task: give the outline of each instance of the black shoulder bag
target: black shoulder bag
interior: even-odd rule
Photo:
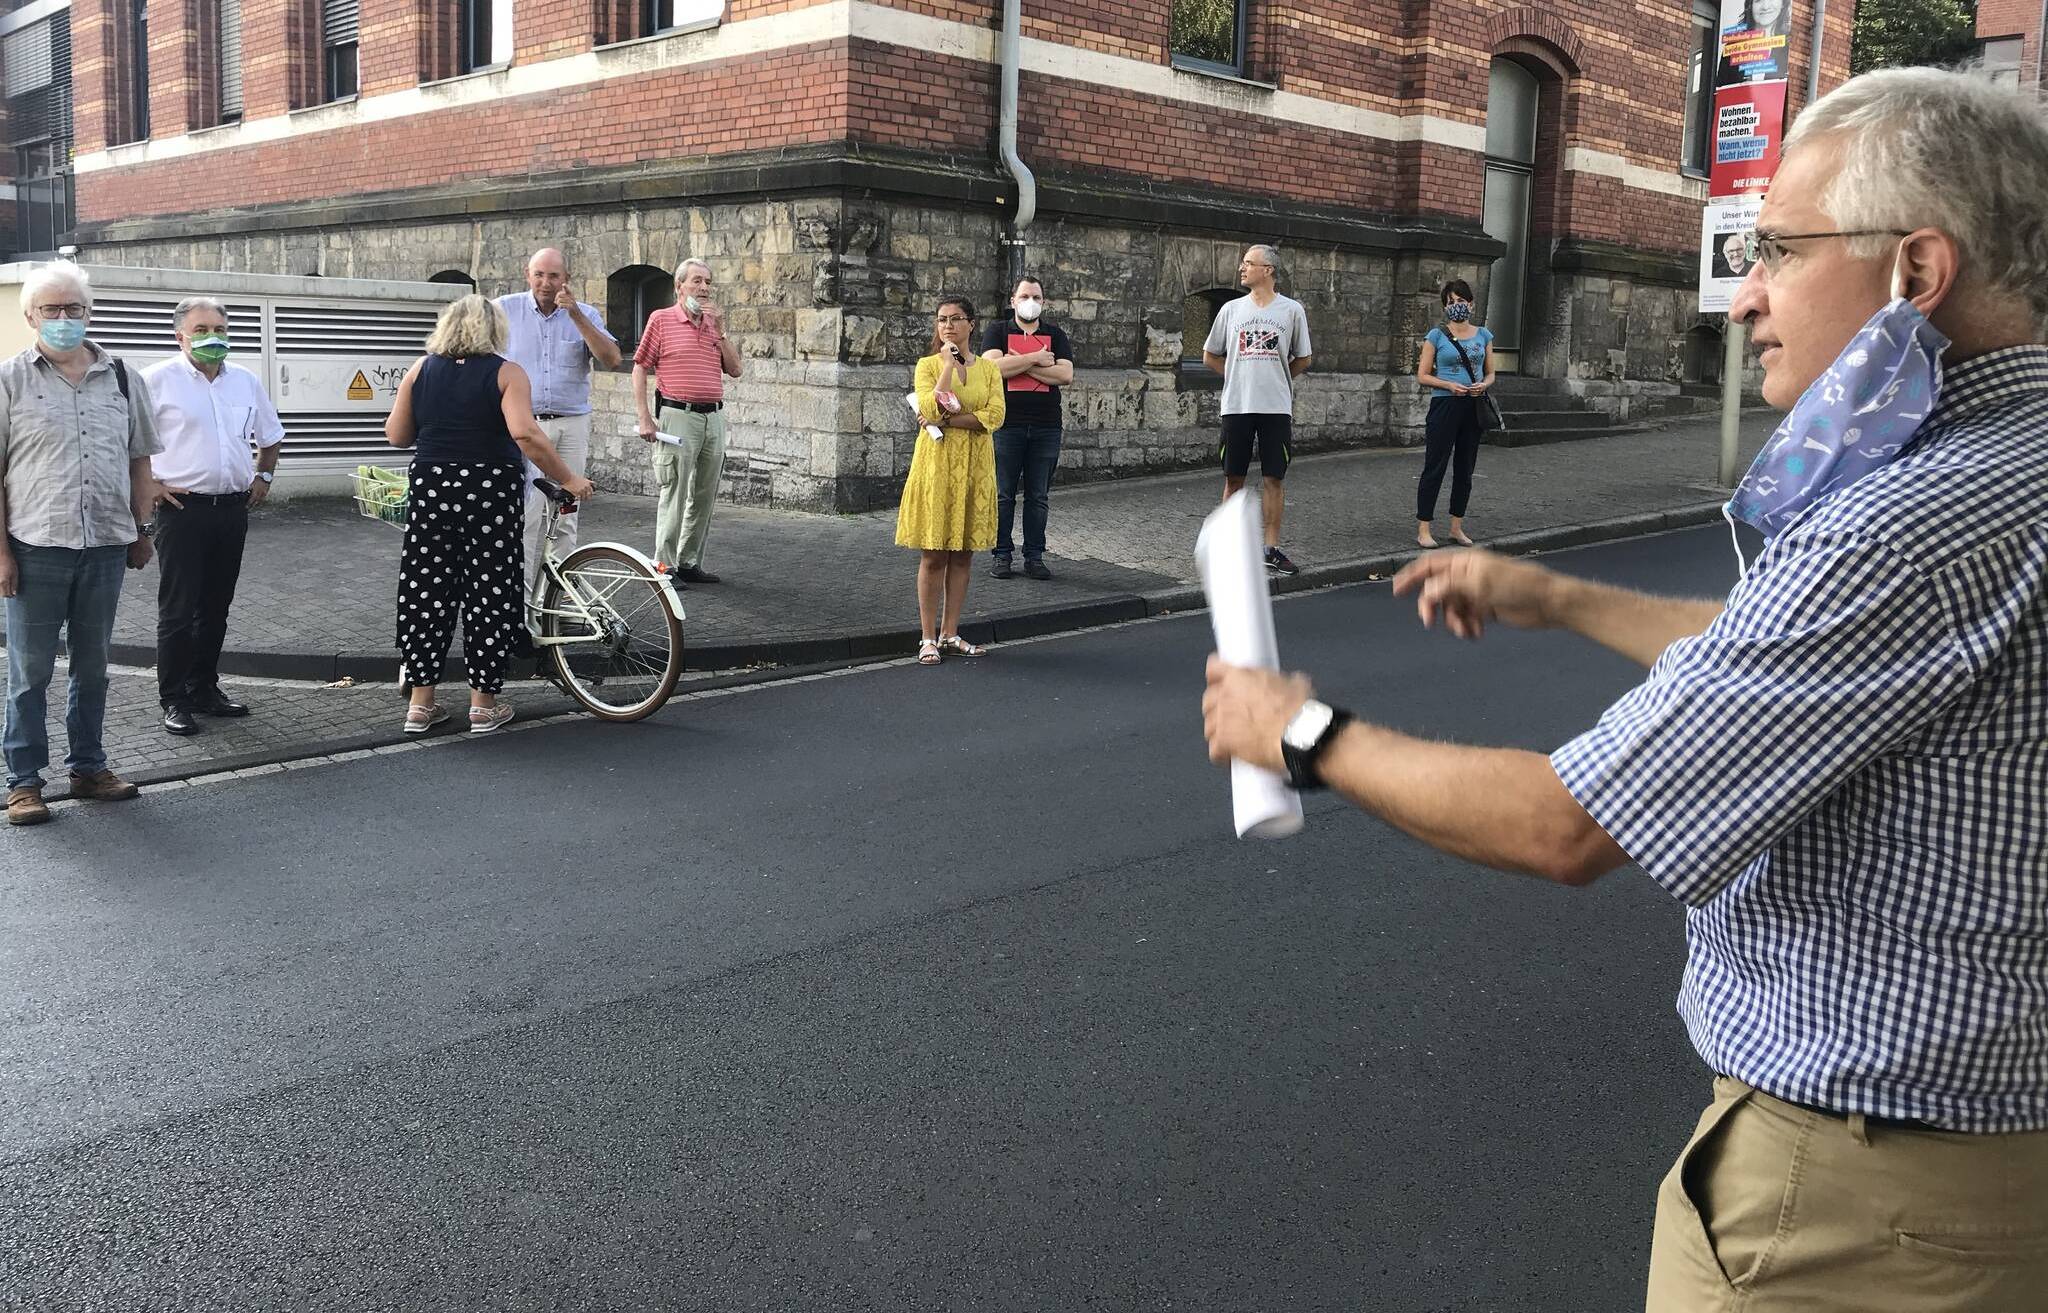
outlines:
[[[1482,393],[1475,399],[1481,431],[1507,431],[1507,425],[1498,405],[1490,393]],[[1457,351],[1471,381],[1476,384],[1481,379],[1461,341],[1445,329],[1445,335]]]

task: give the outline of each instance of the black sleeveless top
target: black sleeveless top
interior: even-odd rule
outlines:
[[[497,379],[504,360],[496,354],[484,354],[460,360],[427,354],[411,389],[416,435],[414,459],[477,463],[519,463],[524,459],[505,422]]]

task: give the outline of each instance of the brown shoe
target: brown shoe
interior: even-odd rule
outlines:
[[[40,786],[21,786],[9,790],[6,799],[6,818],[10,825],[31,825],[46,822],[51,819],[51,813],[42,798]]]
[[[70,774],[70,790],[72,798],[97,801],[113,801],[133,799],[139,794],[138,786],[121,779],[108,768],[89,775]]]

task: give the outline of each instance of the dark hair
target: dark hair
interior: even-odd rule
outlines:
[[[1045,284],[1043,280],[1034,274],[1028,272],[1020,275],[1012,284],[1012,294],[1014,295],[1017,287],[1025,283],[1030,283],[1038,288],[1042,298],[1045,293]]]
[[[964,295],[948,294],[941,296],[937,303],[936,310],[943,310],[950,306],[958,308],[971,324],[977,321],[977,315],[973,302]],[[941,348],[942,340],[935,328],[934,334],[928,349],[928,354],[937,354]]]
[[[1444,284],[1441,293],[1441,301],[1442,305],[1448,305],[1451,298],[1455,295],[1469,302],[1476,300],[1472,288],[1464,279],[1454,279]]]

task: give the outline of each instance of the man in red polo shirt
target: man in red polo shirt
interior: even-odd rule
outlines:
[[[724,333],[722,313],[712,301],[712,272],[707,263],[693,258],[685,261],[676,272],[676,304],[651,314],[634,355],[633,382],[640,437],[654,445],[653,460],[659,484],[655,555],[657,562],[671,569],[676,580],[691,583],[716,583],[717,577],[704,571],[702,558],[718,490],[726,440],[723,406],[724,377],[741,377],[740,355]],[[650,371],[657,386],[651,411],[647,385]]]

